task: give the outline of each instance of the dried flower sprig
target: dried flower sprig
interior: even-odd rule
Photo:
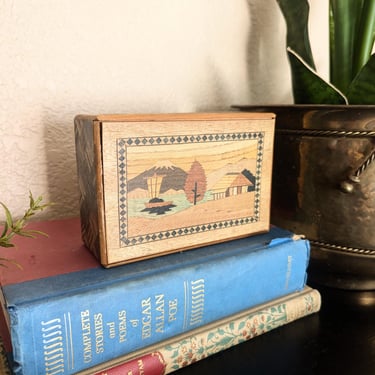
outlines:
[[[0,236],[0,247],[12,247],[16,246],[12,242],[13,237],[17,235],[25,237],[35,238],[39,235],[48,236],[47,234],[41,231],[27,229],[25,228],[27,224],[31,217],[35,215],[39,210],[40,212],[52,204],[50,203],[42,203],[43,198],[40,196],[35,200],[31,192],[29,194],[29,208],[25,212],[24,216],[18,220],[14,220],[10,211],[4,203],[0,201],[0,204],[3,208],[5,212],[6,218],[2,232]],[[0,259],[1,261],[6,259]]]

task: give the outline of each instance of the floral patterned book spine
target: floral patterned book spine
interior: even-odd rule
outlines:
[[[162,375],[170,373],[222,351],[279,327],[316,312],[320,310],[321,304],[320,292],[307,286],[302,292],[298,292],[262,305],[193,331],[188,334],[178,336],[158,345],[136,352],[129,356],[115,360],[92,369],[90,374],[99,375],[113,375],[128,374],[137,375],[141,374],[148,375]],[[88,373],[82,371],[81,375]]]

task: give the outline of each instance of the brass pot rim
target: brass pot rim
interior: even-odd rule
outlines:
[[[275,127],[276,131],[288,132],[305,130],[317,132],[320,131],[328,132],[326,134],[322,133],[316,135],[321,136],[350,136],[351,134],[342,133],[346,131],[360,133],[355,136],[375,136],[375,105],[337,105],[315,104],[283,104],[281,105],[237,105],[232,107],[242,111],[267,112],[275,113],[276,117],[276,123]],[[298,135],[313,135],[315,134],[295,134]],[[336,132],[330,135],[329,131]]]

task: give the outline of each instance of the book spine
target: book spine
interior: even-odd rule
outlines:
[[[235,317],[223,323],[218,323],[196,333],[177,338],[165,345],[163,343],[152,351],[110,367],[103,366],[103,371],[96,371],[93,375],[120,375],[124,374],[141,375],[161,375],[170,373],[222,351],[301,318],[307,316],[320,310],[321,302],[320,294],[317,290],[313,289],[287,301],[266,307],[257,311]]]
[[[8,307],[10,317],[14,359],[16,364],[15,374],[33,375],[48,374],[70,374],[169,338],[265,302],[302,289],[305,285],[306,269],[309,257],[309,246],[307,240],[289,240],[273,243],[255,252],[245,250],[228,252],[230,255],[215,257],[204,263],[191,262],[184,266],[173,265],[143,276],[122,280],[113,280],[104,284],[93,284],[77,291],[19,303]],[[98,270],[90,270],[77,274],[91,281],[98,277]]]

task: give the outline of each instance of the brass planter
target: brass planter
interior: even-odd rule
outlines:
[[[319,284],[343,289],[364,290],[375,290],[375,106],[284,105],[286,106],[235,106],[239,109],[249,111],[264,111],[276,113],[276,128],[272,188],[271,222],[274,224],[304,235],[311,241],[311,257],[309,271],[309,280]]]

